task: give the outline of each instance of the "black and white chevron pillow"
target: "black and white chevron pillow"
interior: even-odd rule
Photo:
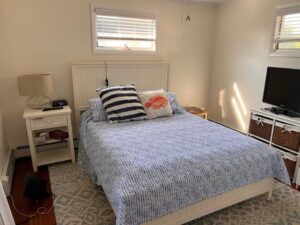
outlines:
[[[142,120],[147,119],[147,115],[142,104],[139,99],[136,90],[135,85],[131,84],[132,85],[120,86],[115,86],[99,89],[97,89],[97,93],[98,93],[109,120],[112,123],[124,122],[136,120]]]

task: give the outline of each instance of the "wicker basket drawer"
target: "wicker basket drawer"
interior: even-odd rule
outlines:
[[[265,118],[254,115],[251,117],[249,129],[249,133],[257,136],[267,140],[270,140],[272,128],[273,121]]]
[[[294,175],[294,174],[296,166],[296,161],[291,160],[287,158],[283,158],[284,161],[289,175],[291,179],[293,177]]]
[[[280,123],[276,122],[274,129],[273,138],[273,143],[293,150],[298,152],[299,151],[300,143],[300,128],[298,127],[287,124]]]

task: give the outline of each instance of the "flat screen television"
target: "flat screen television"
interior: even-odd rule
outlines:
[[[300,70],[294,69],[282,68],[268,67],[267,72],[266,78],[263,98],[263,102],[279,107],[282,110],[277,113],[284,114],[291,116],[295,116],[300,117]]]

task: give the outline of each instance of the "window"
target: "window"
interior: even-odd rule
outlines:
[[[93,9],[94,17],[93,16],[94,24],[94,48],[95,52],[101,53],[107,51],[112,51],[127,52],[131,51],[136,52],[155,52],[157,48],[157,31],[156,20],[155,15],[151,14],[138,13],[117,11],[113,10],[109,10],[101,9],[95,8],[97,9]]]
[[[276,51],[299,51],[300,53],[300,7],[295,7],[293,8],[284,8],[279,10],[276,22],[276,25],[273,46],[273,50]]]

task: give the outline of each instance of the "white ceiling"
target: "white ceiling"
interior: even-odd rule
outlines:
[[[224,2],[224,0],[192,0],[193,2],[197,2],[210,3],[217,3]]]
[[[194,2],[205,3],[219,3],[227,1],[225,0],[190,0],[190,1]],[[183,1],[184,3],[188,3],[189,1],[189,0],[175,0],[178,1],[182,2]]]

